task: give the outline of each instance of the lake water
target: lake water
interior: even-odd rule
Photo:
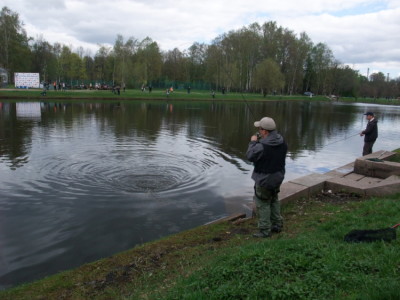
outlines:
[[[264,116],[272,116],[289,146],[286,181],[314,172],[323,173],[350,162],[362,154],[363,139],[356,134],[366,127],[364,112],[374,111],[379,121],[379,137],[373,150],[392,150],[399,147],[399,135],[400,107],[371,105],[310,102],[266,102],[250,103],[137,101],[127,102],[22,102],[2,101],[0,105],[0,289],[36,279],[132,248],[136,245],[191,228],[237,212],[250,212],[254,182],[250,179],[252,165],[244,159],[250,137],[256,130],[252,123]]]

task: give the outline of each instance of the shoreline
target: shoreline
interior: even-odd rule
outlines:
[[[338,103],[358,103],[382,105],[400,105],[400,100],[392,99],[355,98],[341,97],[339,99],[333,98],[327,96],[319,95],[311,97],[300,95],[269,95],[264,98],[261,94],[249,93],[231,92],[224,94],[217,93],[214,99],[208,91],[200,91],[187,94],[187,92],[178,90],[166,97],[164,90],[154,90],[151,93],[138,90],[128,90],[118,95],[110,95],[112,91],[94,90],[80,90],[58,91],[50,90],[46,96],[40,96],[41,89],[0,89],[0,100],[25,100],[32,101],[36,100],[45,101],[50,101],[54,100],[59,101],[63,100],[84,101],[178,101],[204,101],[208,102],[217,101],[242,102],[292,101],[308,101]],[[61,93],[66,93],[66,95],[56,95]],[[101,93],[105,95],[95,95]],[[108,96],[104,94],[110,93]]]

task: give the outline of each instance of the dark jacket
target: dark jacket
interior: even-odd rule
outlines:
[[[275,189],[279,187],[283,181],[285,173],[285,160],[287,152],[287,145],[282,136],[274,130],[265,138],[262,139],[258,142],[253,141],[249,143],[248,149],[246,155],[249,161],[253,162],[255,167],[251,178],[254,180],[256,185],[264,187],[268,189]]]
[[[365,135],[364,138],[364,142],[375,142],[378,136],[378,129],[377,122],[379,122],[375,119],[370,120],[367,125],[365,130],[361,132]]]

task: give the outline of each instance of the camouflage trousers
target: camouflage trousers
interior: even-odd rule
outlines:
[[[283,225],[283,219],[280,212],[280,202],[278,199],[279,188],[274,190],[267,189],[263,187],[255,185],[254,190],[255,188],[255,194],[253,198],[255,202],[257,211],[256,209],[258,220],[258,227],[261,233],[270,234],[272,226],[277,226],[281,228]]]

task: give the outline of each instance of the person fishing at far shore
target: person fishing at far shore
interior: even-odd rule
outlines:
[[[278,194],[285,175],[285,161],[288,148],[284,139],[276,130],[276,125],[274,120],[268,117],[264,117],[259,121],[254,122],[254,126],[258,128],[258,134],[252,136],[246,154],[248,160],[254,163],[254,170],[252,174],[252,178],[255,182],[254,189],[255,193],[253,198],[256,204],[258,220],[258,226],[259,232],[252,235],[258,238],[266,238],[271,236],[271,232],[280,233],[283,227],[283,219],[280,212],[280,203],[278,198]]]
[[[375,118],[374,113],[370,112],[367,112],[363,115],[365,115],[368,122],[365,130],[363,130],[360,134],[360,136],[364,136],[364,142],[363,151],[362,155],[364,156],[369,154],[372,153],[372,149],[375,142],[378,137],[378,124],[377,126],[378,121]]]

